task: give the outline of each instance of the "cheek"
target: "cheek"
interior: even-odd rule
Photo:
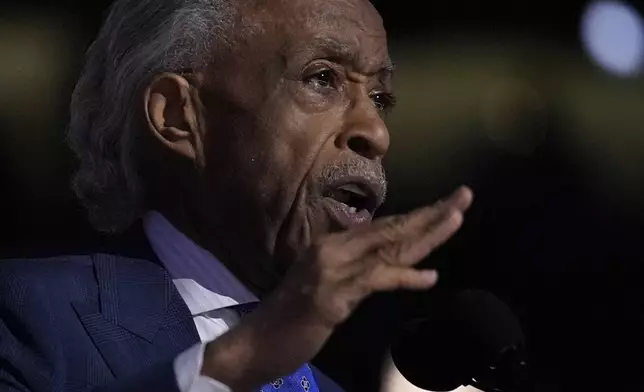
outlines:
[[[329,141],[333,134],[333,120],[326,116],[304,113],[296,108],[291,107],[289,111],[281,112],[289,114],[272,123],[276,127],[271,127],[273,153],[269,162],[264,162],[265,172],[264,182],[269,182],[275,186],[272,193],[273,198],[269,202],[274,214],[274,218],[297,231],[310,218],[308,214],[316,208],[312,205],[316,198],[316,175],[323,163],[320,158],[324,155],[326,160]]]
[[[300,115],[294,110],[280,112],[288,115],[276,115],[259,117],[252,127],[244,129],[245,134],[241,136],[237,134],[226,142],[231,148],[226,155],[230,161],[226,165],[232,174],[232,182],[243,182],[244,192],[249,194],[270,224],[279,224],[298,202],[303,190],[305,191],[311,169],[315,164],[320,150],[328,139],[319,125],[308,116]],[[236,127],[236,132],[242,131]]]
[[[271,174],[282,183],[284,189],[288,191],[291,195],[282,195],[290,199],[295,197],[295,193],[304,185],[315,163],[321,149],[328,138],[317,122],[312,120],[309,116],[291,114],[280,123],[280,127],[273,132],[276,136],[273,140],[275,148],[274,159],[275,171]]]
[[[284,131],[284,141],[282,144],[290,159],[290,163],[296,170],[308,172],[315,172],[321,156],[326,152],[334,137],[342,129],[341,118],[341,111],[337,110],[336,106],[329,107],[325,104],[326,109],[319,111],[304,111],[299,106],[293,109],[285,122]],[[310,105],[306,108],[311,109]]]
[[[297,83],[284,83],[270,102],[274,102],[263,112],[269,115],[263,116],[262,127],[265,131],[264,136],[268,135],[271,140],[266,142],[274,144],[275,150],[275,162],[278,166],[279,173],[274,173],[281,177],[287,175],[290,182],[300,183],[305,175],[309,172],[319,153],[334,132],[337,121],[335,114],[337,106],[331,101],[315,95],[305,89],[297,88]]]

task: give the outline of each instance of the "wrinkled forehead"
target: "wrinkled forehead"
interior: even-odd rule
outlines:
[[[355,63],[361,68],[374,71],[390,65],[386,34],[381,17],[368,0],[266,0],[251,3],[245,11],[246,24],[251,26],[254,34],[261,34],[264,44],[280,51],[287,59],[291,58],[316,56],[335,57]]]

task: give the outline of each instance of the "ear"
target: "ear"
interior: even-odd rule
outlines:
[[[163,73],[154,78],[144,93],[145,115],[148,127],[153,136],[163,144],[169,150],[194,162],[202,155],[202,135],[199,129],[199,115],[197,111],[200,106],[198,100],[198,95],[196,91],[184,77],[174,73]]]

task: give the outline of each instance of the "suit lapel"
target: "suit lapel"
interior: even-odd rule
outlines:
[[[105,248],[106,252],[93,256],[94,268],[98,289],[97,295],[88,292],[88,299],[71,304],[100,354],[116,378],[122,378],[138,373],[144,368],[165,360],[170,360],[200,341],[195,325],[189,310],[149,245],[140,225],[137,225],[126,234],[110,242]],[[311,367],[321,392],[343,392],[341,388],[317,368]]]
[[[133,374],[146,367],[164,360],[169,360],[200,341],[190,313],[166,272],[159,266],[149,261],[131,259],[108,254],[94,255],[94,267],[98,288],[98,296],[73,305],[83,325],[107,364],[117,378]]]

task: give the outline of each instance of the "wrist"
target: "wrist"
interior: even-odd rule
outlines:
[[[234,392],[244,392],[258,389],[263,383],[261,378],[256,375],[258,368],[251,364],[254,356],[253,351],[254,346],[241,328],[236,328],[221,336],[214,341],[207,344],[204,351],[203,362],[201,370],[202,375],[218,381],[226,385]]]

